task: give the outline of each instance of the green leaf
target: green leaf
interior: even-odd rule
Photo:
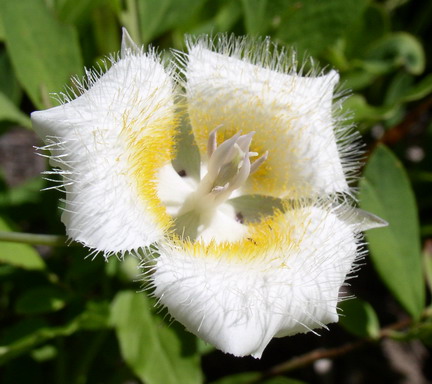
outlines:
[[[410,331],[411,340],[419,340],[429,347],[432,347],[432,320],[427,321],[429,322],[422,323],[415,327],[411,333]]]
[[[205,7],[203,11],[198,13],[188,26],[188,28],[176,29],[174,30],[172,35],[174,48],[181,50],[185,50],[184,34],[186,32],[192,35],[197,35],[206,34],[213,35],[219,32],[226,32],[235,29],[243,16],[242,1],[224,1],[216,3],[206,3],[210,6]]]
[[[6,98],[16,106],[18,107],[22,97],[23,92],[19,83],[15,75],[12,65],[5,49],[2,53],[0,50],[0,92],[5,95]]]
[[[93,14],[92,23],[96,43],[99,53],[102,54],[109,55],[119,50],[121,39],[118,23],[118,17],[115,11],[109,7],[105,6],[94,10]]]
[[[261,35],[265,35],[267,32],[270,17],[267,14],[266,10],[267,4],[267,0],[242,0],[243,10],[244,8],[244,13],[245,27],[247,34],[257,36]]]
[[[3,42],[5,38],[5,34],[3,21],[1,17],[0,18],[0,41]]]
[[[407,102],[409,102],[419,100],[431,94],[432,92],[432,74],[427,76],[423,79],[417,84],[411,87],[409,91],[403,96],[402,101]]]
[[[66,0],[61,2],[60,6],[57,7],[57,11],[60,19],[68,23],[75,24],[85,21],[89,16],[95,7],[107,2],[106,0]]]
[[[141,32],[142,43],[146,44],[167,31],[178,26],[183,25],[197,13],[200,8],[204,3],[205,0],[161,0],[157,1],[151,0],[141,0],[136,2],[138,13]]]
[[[368,59],[364,60],[356,59],[352,61],[353,68],[357,68],[367,72],[374,75],[379,76],[383,75],[395,70],[396,66],[392,60],[376,59]]]
[[[66,304],[66,299],[67,297],[64,291],[57,287],[53,286],[39,286],[25,292],[18,298],[15,308],[17,313],[24,314],[37,314],[57,311],[63,308]]]
[[[341,302],[339,306],[341,309],[342,313],[340,317],[340,324],[349,332],[360,337],[369,337],[374,338],[378,337],[380,328],[378,317],[370,304],[360,299],[353,299]]]
[[[366,238],[368,242],[372,260],[382,280],[405,309],[413,316],[418,318],[423,310],[425,298],[424,279],[422,270],[417,209],[413,192],[409,180],[401,163],[386,147],[379,145],[372,155],[366,167],[363,178],[360,183],[360,205],[362,209],[369,211],[381,217],[389,223],[388,227],[373,230],[366,232]]]
[[[34,348],[49,340],[62,336],[68,336],[79,330],[79,324],[77,321],[73,321],[63,326],[55,327],[42,326],[30,333],[24,335],[11,343],[5,344],[2,339],[0,347],[0,365],[4,364],[13,359],[30,351]]]
[[[421,74],[425,68],[425,54],[422,45],[414,36],[404,32],[398,32],[386,36],[376,42],[368,51],[366,58],[367,60],[385,63],[390,67],[404,67],[410,74]]]
[[[55,327],[51,327],[38,317],[29,318],[3,331],[4,336],[0,339],[0,365],[29,352],[40,345],[50,340],[60,337],[69,336],[82,329],[86,330],[97,329],[106,329],[108,326],[108,321],[107,306],[105,302],[100,303],[96,302],[90,302],[81,314],[66,324]],[[100,324],[97,328],[93,327],[96,323]],[[104,312],[104,319],[100,318]],[[92,326],[89,326],[91,318]],[[99,320],[96,321],[97,316]]]
[[[47,322],[43,318],[39,317],[28,317],[20,320],[8,327],[2,329],[2,333],[0,339],[0,345],[9,345],[38,331],[43,328],[48,327]]]
[[[353,118],[356,122],[366,122],[370,123],[382,120],[386,120],[391,118],[395,116],[398,110],[397,106],[392,105],[388,106],[381,106],[377,107],[368,104],[364,96],[360,95],[353,95],[347,99],[344,103],[343,107],[345,111],[352,114]]]
[[[35,105],[40,109],[50,105],[49,93],[62,91],[72,75],[81,74],[82,64],[77,33],[72,26],[62,24],[50,14],[43,0],[2,0],[0,4],[0,12],[5,28],[5,37],[9,54],[17,77]]]
[[[402,100],[403,96],[407,93],[412,86],[414,80],[414,76],[404,71],[399,70],[392,79],[387,88],[384,100],[384,105],[390,105],[398,103]]]
[[[19,110],[4,94],[0,92],[0,121],[7,121],[15,123],[27,128],[31,128],[31,123],[30,118]]]
[[[9,207],[18,206],[24,204],[30,204],[28,203],[36,204],[40,201],[41,197],[40,191],[46,186],[45,180],[39,176],[34,178],[26,180],[23,184],[10,188],[4,191],[0,191],[0,207]]]
[[[377,76],[377,75],[368,71],[363,68],[356,68],[345,73],[342,73],[341,85],[344,89],[348,89],[354,91],[360,90],[368,86],[374,82]]]
[[[82,312],[79,318],[79,325],[81,329],[90,330],[96,330],[105,329],[109,327],[109,322],[110,310],[109,303],[105,301],[88,301],[84,312]]]
[[[422,321],[423,322],[416,323],[405,331],[399,332],[393,332],[389,335],[394,339],[400,341],[420,340],[422,342],[427,346],[432,347],[432,320],[430,310],[427,318]]]
[[[358,22],[351,25],[344,39],[345,43],[345,51],[348,58],[360,58],[364,56],[364,49],[386,34],[390,31],[390,16],[384,9],[381,4],[377,4],[376,2],[371,2],[365,10],[361,18],[358,19]],[[358,48],[362,46],[362,50]]]
[[[281,18],[280,27],[275,36],[279,39],[295,46],[302,51],[306,51],[312,55],[317,55],[327,48],[346,32],[346,30],[362,16],[367,4],[367,0],[328,0],[324,1],[320,0],[284,0],[284,12],[279,17]]]
[[[35,270],[42,270],[46,268],[45,264],[43,260],[36,250],[32,247],[28,245],[8,242],[0,242],[0,263],[9,264],[18,267],[26,269]],[[0,216],[0,231],[11,231],[10,226]]]
[[[212,352],[215,350],[215,347],[212,345],[206,342],[200,338],[197,338],[197,348],[198,352],[201,356]]]
[[[432,292],[432,240],[428,239],[425,243],[424,249],[423,252],[423,264],[425,275],[426,281],[430,292]]]
[[[210,24],[211,24],[214,32],[218,31],[225,32],[233,29],[236,23],[242,15],[242,9],[240,3],[236,1],[229,1],[222,5],[218,10],[218,12]],[[210,34],[212,31],[210,28]]]
[[[58,353],[57,349],[52,345],[45,345],[38,349],[33,350],[31,354],[32,358],[36,361],[40,363],[50,360],[55,359],[53,358],[57,357]]]
[[[151,312],[152,305],[144,294],[128,291],[123,291],[116,296],[113,302],[111,312],[111,320],[116,330],[122,355],[129,366],[140,379],[149,384],[157,384],[200,383],[202,379],[199,364],[199,357],[196,352],[195,337],[177,328],[175,324],[168,326],[158,317],[154,316]]]

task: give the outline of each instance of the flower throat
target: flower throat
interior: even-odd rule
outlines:
[[[196,240],[198,236],[197,230],[206,225],[210,225],[211,219],[217,209],[229,199],[233,193],[244,185],[250,175],[254,172],[264,163],[268,156],[268,151],[251,164],[250,158],[258,155],[258,153],[249,151],[254,133],[253,132],[243,135],[239,131],[230,138],[217,145],[217,131],[221,128],[217,126],[209,135],[207,147],[208,162],[207,167],[207,172],[198,184],[196,190],[187,197],[182,206],[174,217],[176,233],[180,236],[192,240]],[[186,174],[180,174],[181,177]]]

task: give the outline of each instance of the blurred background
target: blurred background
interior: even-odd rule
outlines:
[[[210,383],[214,384],[387,383],[432,383],[432,311],[430,305],[430,292],[432,277],[432,77],[431,72],[432,2],[413,0],[21,0],[0,0],[0,382],[7,384],[26,383],[91,384],[169,384]],[[356,123],[366,143],[364,178],[359,184],[360,206],[386,219],[391,226],[367,233],[370,254],[344,291],[357,298],[340,304],[343,315],[339,324],[330,325],[330,330],[273,340],[260,360],[232,357],[215,350],[189,334],[144,294],[135,294],[141,288],[134,258],[122,263],[112,257],[107,264],[102,257],[86,258],[88,251],[78,246],[64,246],[64,228],[60,221],[58,202],[62,195],[53,182],[39,176],[47,167],[46,159],[35,154],[35,148],[41,144],[32,132],[29,113],[37,109],[45,109],[58,103],[50,94],[62,91],[72,75],[83,75],[85,67],[98,66],[105,57],[119,51],[122,25],[127,28],[135,41],[165,49],[184,50],[184,34],[213,34],[227,32],[238,35],[269,36],[282,47],[295,47],[300,58],[312,56],[321,67],[337,69],[341,73],[342,89],[350,90],[345,105],[348,123]]]

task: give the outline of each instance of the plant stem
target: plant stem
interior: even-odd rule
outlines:
[[[67,246],[67,237],[59,235],[50,235],[27,233],[16,232],[4,231],[0,231],[0,241],[20,243],[36,245],[59,246]]]
[[[350,343],[345,344],[341,346],[329,349],[318,349],[297,357],[295,357],[281,364],[275,366],[270,369],[265,373],[265,377],[270,377],[279,375],[293,370],[298,369],[311,364],[318,360],[325,358],[333,358],[344,355],[369,343],[371,340],[363,339],[356,342]]]

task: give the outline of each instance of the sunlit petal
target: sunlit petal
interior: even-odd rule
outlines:
[[[191,43],[186,72],[187,84],[188,110],[193,130],[202,153],[209,133],[214,127],[221,126],[220,132],[230,136],[234,132],[256,132],[251,150],[262,155],[268,150],[269,154],[265,165],[251,179],[247,189],[252,193],[269,194],[275,196],[307,196],[349,191],[345,175],[351,173],[351,161],[356,151],[341,156],[338,147],[345,147],[350,143],[339,138],[347,132],[340,125],[332,106],[335,86],[340,78],[334,70],[324,75],[319,73],[304,77],[296,73],[291,54],[272,54],[262,46],[268,43],[268,40],[255,45],[240,41],[221,43],[214,52],[209,49],[209,43],[199,39],[197,43]],[[228,52],[231,56],[220,54]]]
[[[74,100],[66,100],[64,104],[48,110],[32,113],[32,120],[35,130],[44,140],[52,154],[50,163],[60,169],[66,194],[62,217],[70,237],[88,246],[106,252],[124,252],[148,245],[160,239],[169,224],[169,219],[157,196],[157,187],[154,181],[159,168],[171,159],[176,120],[173,101],[173,86],[170,76],[153,53],[134,52],[125,45],[122,59],[115,61],[105,74],[88,73],[81,92]]]
[[[220,245],[210,244],[166,245],[162,247],[151,278],[155,289],[155,294],[163,305],[167,306],[170,313],[191,331],[223,351],[239,356],[250,355],[260,357],[265,347],[273,337],[280,337],[319,328],[338,320],[336,307],[340,288],[357,256],[357,240],[352,229],[333,212],[324,208],[308,207],[290,211],[270,222],[263,223],[243,241]]]

